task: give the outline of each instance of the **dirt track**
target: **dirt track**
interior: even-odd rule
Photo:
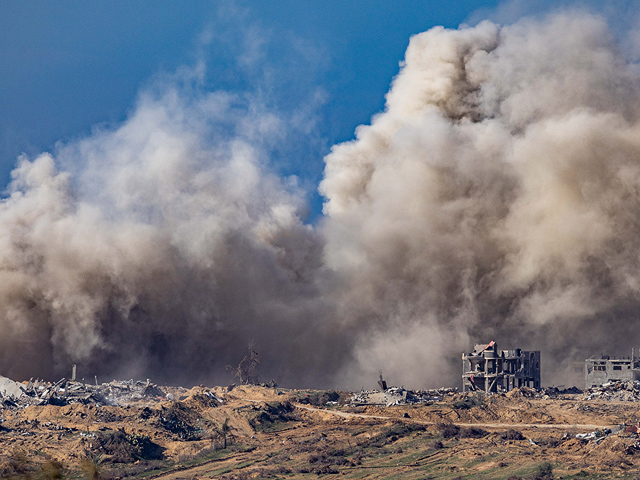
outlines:
[[[593,430],[605,428],[613,428],[616,426],[588,424],[543,424],[521,423],[468,423],[452,422],[455,426],[464,427],[497,428],[537,428]],[[296,408],[301,408],[306,410],[327,413],[344,418],[357,418],[381,420],[398,420],[425,425],[436,425],[437,422],[414,420],[410,418],[401,418],[390,416],[384,416],[352,413],[335,410],[322,409],[303,405],[296,405]]]

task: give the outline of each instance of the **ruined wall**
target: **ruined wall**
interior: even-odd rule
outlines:
[[[585,388],[598,387],[608,382],[615,381],[630,381],[640,379],[640,362],[630,359],[616,359],[605,357],[599,358],[591,358],[585,360]]]
[[[488,346],[477,345],[473,353],[462,353],[462,375],[463,391],[479,390],[494,393],[506,391],[523,386],[534,388],[540,388],[540,351],[524,351],[520,349],[510,350],[498,350],[496,343],[492,342]]]

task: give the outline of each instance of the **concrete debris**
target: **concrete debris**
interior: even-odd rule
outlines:
[[[354,393],[347,403],[352,406],[360,406],[369,405],[388,406],[420,403],[429,405],[444,400],[445,396],[458,394],[458,388],[444,388],[412,391],[399,387],[389,387],[385,391],[371,390]],[[562,398],[575,399],[583,399],[579,396],[584,392],[576,387],[555,386],[537,389],[523,386],[517,387],[506,393],[501,393],[509,398],[518,397],[536,399]],[[491,392],[477,391],[476,394],[487,395],[495,395]]]
[[[583,393],[584,392],[575,386],[567,388],[563,386],[557,387],[554,386],[550,387],[537,389],[526,387],[518,387],[506,393],[505,395],[510,398],[517,397],[541,399],[548,399],[552,398],[557,399],[565,398],[570,399],[576,399],[575,397]]]
[[[585,391],[583,395],[583,400],[627,401],[629,402],[640,401],[640,381],[636,380],[630,380],[628,381],[614,381],[605,383],[598,387],[592,387]]]
[[[636,445],[640,447],[640,428],[636,425],[629,426],[625,424],[623,424],[611,429],[607,428],[598,429],[587,433],[580,433],[573,435],[567,432],[563,434],[562,439],[573,438],[597,445],[601,443],[606,438],[613,435],[627,437],[631,436],[631,437],[636,439]]]
[[[159,387],[152,383],[132,380],[124,381],[114,381],[97,385],[88,384],[63,378],[54,383],[31,379],[23,384],[14,381],[0,375],[0,408],[21,408],[33,405],[63,405],[77,403],[97,405],[117,405],[133,403],[139,401],[164,401],[168,395]]]
[[[435,402],[442,401],[444,396],[457,394],[457,388],[445,388],[413,391],[405,389],[401,387],[390,387],[383,391],[376,390],[362,391],[356,393],[350,398],[348,403],[352,406],[373,405],[391,406],[398,405],[415,404],[419,403],[429,405]]]
[[[631,357],[622,357],[618,358],[607,355],[603,355],[599,357],[594,357],[586,359],[584,368],[585,376],[585,388],[599,387],[606,383],[614,381],[632,381],[640,378],[640,359],[636,355],[635,348],[633,348]]]
[[[17,399],[24,395],[23,385],[16,382],[4,376],[0,376],[0,399],[5,398],[13,399]]]

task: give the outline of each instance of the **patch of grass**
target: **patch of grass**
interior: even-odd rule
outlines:
[[[603,476],[599,474],[593,474],[582,470],[580,471],[575,474],[567,476],[564,476],[561,478],[569,480],[574,479],[590,479],[603,478]],[[635,475],[632,477],[625,477],[633,480],[637,480],[639,478]]]
[[[193,467],[213,461],[218,460],[223,460],[227,457],[238,453],[254,451],[255,447],[247,448],[241,445],[233,445],[224,450],[223,449],[207,448],[193,455],[181,455],[178,461],[174,463],[169,463],[156,461],[137,463],[139,464],[109,470],[109,478],[132,478],[143,479],[150,476],[174,471],[178,471],[186,467]]]
[[[249,461],[243,462],[235,465],[231,467],[226,467],[207,473],[214,476],[223,475],[232,472],[238,474],[233,471],[249,467],[257,462],[254,460]]]
[[[532,480],[551,480],[554,478],[553,471],[553,465],[549,462],[545,462],[539,465],[536,473]]]
[[[423,432],[427,429],[424,425],[416,424],[406,424],[401,422],[397,422],[392,425],[384,429],[378,434],[358,443],[362,448],[375,448],[380,449],[387,445],[395,442],[400,439],[404,439],[415,432]]]
[[[149,462],[136,462],[135,464],[120,468],[110,469],[108,472],[108,478],[126,478],[124,477],[144,478],[169,469],[166,462],[158,461],[151,461]]]
[[[537,464],[531,464],[512,470],[506,480],[549,480],[554,477],[540,477],[540,473],[545,474],[547,470],[546,464],[550,462],[544,462]]]
[[[268,433],[278,432],[292,428],[290,422],[283,422],[276,420],[271,423],[267,422],[259,423],[254,427],[255,431],[259,432]]]

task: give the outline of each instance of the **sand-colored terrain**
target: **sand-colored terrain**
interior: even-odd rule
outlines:
[[[232,389],[196,387],[188,391],[163,387],[164,392],[173,392],[174,402],[158,397],[120,406],[101,406],[93,404],[45,405],[3,409],[0,413],[0,475],[4,478],[148,478],[177,479],[222,478],[429,478],[588,478],[636,478],[640,469],[640,447],[637,434],[614,428],[621,424],[634,425],[640,417],[640,404],[633,402],[586,401],[579,395],[566,395],[559,398],[536,398],[518,391],[503,395],[447,395],[430,405],[349,405],[347,394],[274,388],[243,386]],[[575,438],[593,432],[590,439]]]

